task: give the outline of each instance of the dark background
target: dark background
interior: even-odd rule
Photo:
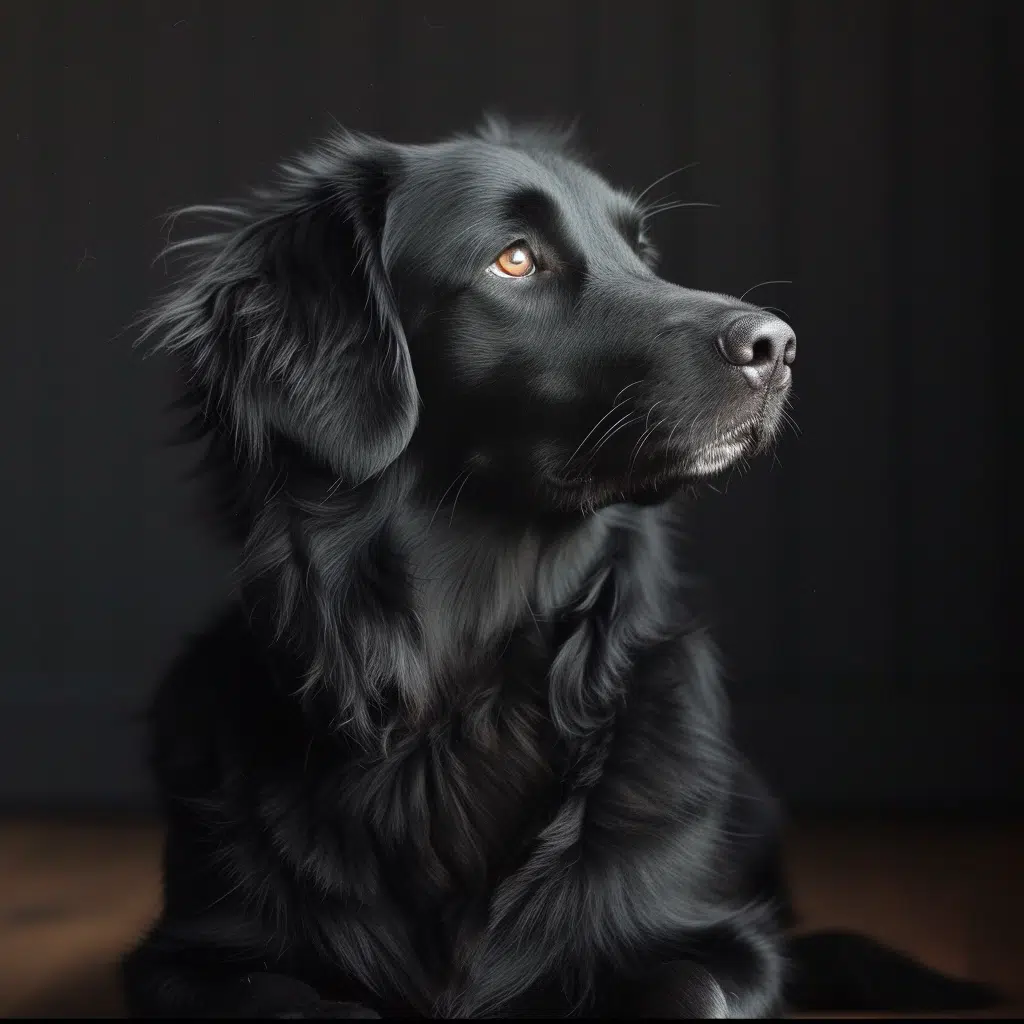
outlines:
[[[756,290],[750,298],[785,309],[801,339],[793,413],[803,432],[694,508],[689,550],[706,584],[707,613],[728,659],[738,730],[757,763],[793,805],[833,809],[980,810],[1024,804],[1020,687],[1012,674],[1010,577],[1018,547],[1009,493],[1011,360],[1021,341],[1009,213],[1020,184],[1009,150],[1019,127],[1020,4],[836,0],[492,3],[6,2],[0,5],[0,232],[0,527],[3,539],[0,628],[0,804],[132,808],[149,799],[135,716],[180,637],[228,592],[230,560],[203,537],[184,476],[193,454],[163,446],[175,384],[169,365],[133,353],[130,320],[169,281],[157,254],[165,239],[162,216],[177,204],[225,198],[269,176],[274,163],[338,123],[416,143],[472,126],[486,107],[515,116],[578,116],[583,142],[615,183],[638,189],[679,165],[701,162],[654,192],[722,206],[665,213],[656,225],[667,276],[697,287],[737,293],[768,278],[793,281]]]

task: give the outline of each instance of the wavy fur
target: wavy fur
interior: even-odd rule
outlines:
[[[200,209],[218,228],[177,249],[190,258],[182,281],[148,320],[146,343],[181,360],[195,437],[203,439],[222,518],[240,549],[238,600],[182,651],[153,706],[154,765],[168,823],[163,914],[124,966],[129,1003],[135,1014],[201,1016],[772,1016],[784,1008],[786,898],[776,859],[777,810],[732,746],[714,649],[690,609],[678,535],[682,491],[706,472],[723,430],[744,423],[751,453],[772,436],[782,414],[783,390],[754,393],[714,351],[715,326],[755,310],[737,300],[683,289],[657,278],[642,233],[643,211],[572,157],[560,135],[492,121],[480,135],[414,148],[343,134],[283,168],[278,184],[235,205]],[[486,268],[517,237],[535,250],[537,277],[509,283]]]

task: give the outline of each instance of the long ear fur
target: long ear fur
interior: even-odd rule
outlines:
[[[243,546],[239,577],[242,604],[251,623],[279,640],[278,654],[297,660],[303,701],[328,728],[351,722],[367,737],[387,718],[389,701],[417,704],[416,624],[402,595],[405,581],[401,566],[369,555],[382,540],[401,480],[380,475],[406,448],[417,422],[418,398],[407,345],[380,249],[389,196],[402,169],[399,148],[363,137],[341,135],[281,170],[279,183],[236,206],[190,208],[216,222],[219,230],[169,247],[192,257],[181,285],[160,303],[145,325],[142,340],[181,358],[190,385],[184,403],[193,413],[190,436],[209,441],[204,464],[223,525]],[[276,456],[286,450],[303,455],[297,473],[290,457],[280,463]]]
[[[417,422],[418,398],[405,337],[379,250],[389,191],[401,168],[397,148],[361,136],[341,135],[282,169],[279,184],[234,207],[191,207],[220,221],[221,230],[168,248],[193,254],[184,283],[164,299],[148,321],[142,339],[158,338],[156,347],[182,356],[204,433],[229,432],[240,464],[258,465],[276,438],[288,438],[349,484],[361,483],[385,469],[406,447]]]

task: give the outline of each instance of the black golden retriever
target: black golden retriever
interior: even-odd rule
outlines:
[[[203,208],[219,229],[185,245],[194,257],[183,285],[160,305],[145,333],[183,361],[196,434],[205,439],[221,517],[242,549],[237,603],[185,650],[160,689],[153,708],[154,761],[168,826],[163,915],[123,966],[130,1009],[138,1015],[323,1017],[484,1016],[763,1017],[835,1003],[951,1005],[983,998],[977,987],[933,974],[852,935],[786,942],[790,914],[778,861],[776,808],[733,748],[712,643],[693,616],[677,538],[681,497],[695,484],[767,446],[783,419],[797,343],[788,324],[740,300],[672,285],[657,275],[642,202],[613,188],[580,161],[559,133],[491,122],[476,135],[412,147],[344,134],[284,168],[277,184],[236,207]]]

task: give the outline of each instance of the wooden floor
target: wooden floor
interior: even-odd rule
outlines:
[[[791,867],[798,907],[808,927],[849,927],[871,934],[916,955],[934,967],[996,984],[1013,996],[1013,1003],[985,1017],[1024,1017],[1024,937],[1018,925],[1024,916],[1024,826],[806,824],[794,829],[789,842]],[[0,1016],[110,1016],[122,1013],[113,966],[119,953],[138,936],[157,911],[160,831],[156,826],[48,821],[0,821]]]

